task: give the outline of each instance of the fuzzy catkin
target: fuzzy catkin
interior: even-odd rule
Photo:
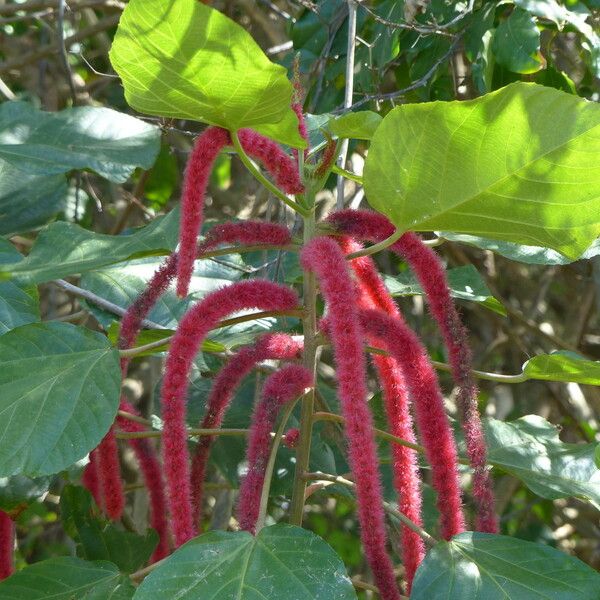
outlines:
[[[14,551],[15,529],[14,523],[8,514],[0,510],[0,580],[7,578],[14,572],[14,562],[13,555]]]
[[[189,453],[187,447],[186,416],[186,396],[188,385],[188,376],[194,359],[206,334],[223,318],[231,313],[246,309],[271,310],[288,310],[297,307],[298,297],[292,289],[265,280],[253,280],[239,282],[213,292],[196,304],[184,315],[173,338],[167,358],[161,393],[162,416],[164,421],[162,451],[168,494],[168,502],[176,548],[195,535],[191,497]]]
[[[89,461],[83,472],[81,482],[84,487],[89,491],[100,510],[103,510],[102,501],[102,496],[100,488],[100,483],[98,473],[98,450],[96,449],[89,453]]]
[[[152,555],[151,562],[155,562],[169,555],[169,532],[166,501],[161,466],[152,443],[147,439],[140,438],[127,440],[133,450],[144,480],[148,492],[150,509],[150,524],[156,531],[159,536],[159,542]],[[142,424],[119,415],[116,420],[120,428],[126,432],[139,432],[147,430]],[[119,410],[138,416],[138,411],[122,397]]]
[[[218,429],[221,425],[226,412],[236,391],[243,380],[255,367],[258,363],[267,360],[290,360],[299,357],[303,346],[302,342],[282,333],[266,334],[257,339],[254,344],[243,347],[235,353],[221,369],[215,379],[206,403],[206,413],[199,427],[203,429]],[[214,440],[214,436],[200,436],[192,461],[191,478],[192,500],[194,520],[198,524],[202,503],[204,482],[209,454]]]
[[[473,470],[473,495],[477,504],[477,530],[497,534],[498,528],[492,482],[487,465],[487,452],[483,430],[477,404],[477,387],[472,376],[472,361],[467,332],[452,300],[445,271],[436,253],[425,245],[417,234],[408,231],[389,248],[405,259],[414,271],[424,291],[432,315],[438,324],[447,349],[453,378],[458,388],[457,399],[469,460]],[[330,215],[328,221],[341,231],[360,239],[379,242],[391,235],[395,228],[385,216],[369,211],[343,210]]]
[[[197,256],[201,257],[203,253],[207,252],[222,244],[242,244],[246,245],[261,244],[277,246],[285,246],[291,242],[291,234],[285,226],[279,224],[251,220],[240,222],[227,222],[216,225],[209,230],[204,241],[197,246]],[[119,342],[119,348],[123,349],[130,348],[135,343],[143,322],[159,299],[166,291],[176,275],[177,269],[177,253],[172,253],[154,274],[148,283],[145,290],[139,295],[129,307],[121,322]],[[126,373],[130,358],[121,358],[122,373]]]
[[[396,360],[390,356],[372,355],[381,385],[387,418],[392,434],[411,443],[416,443],[409,403],[409,396],[401,369]],[[392,444],[392,466],[394,485],[398,495],[398,503],[400,511],[416,524],[422,525],[422,486],[416,451],[397,444]],[[364,308],[379,308],[392,317],[398,319],[402,319],[400,312],[379,274],[373,260],[367,255],[350,260],[349,264],[355,275],[359,296],[359,307]],[[406,593],[410,593],[415,572],[425,555],[424,543],[421,537],[406,526],[401,526],[401,539],[402,561],[405,569]],[[348,254],[360,250],[362,245],[349,238],[344,236],[337,240],[344,253]]]
[[[121,518],[125,504],[125,498],[121,478],[119,456],[117,442],[112,426],[97,448],[98,452],[98,475],[100,491],[102,498],[102,504],[105,512],[110,519],[117,520]]]
[[[261,495],[270,448],[270,434],[274,427],[279,410],[287,403],[302,395],[308,387],[312,386],[312,374],[305,367],[298,365],[287,365],[269,376],[265,382],[260,400],[252,414],[246,458],[248,470],[241,483],[237,511],[237,518],[242,530],[255,534],[256,526],[259,514]]]
[[[381,596],[385,600],[400,600],[392,563],[386,551],[386,538],[381,481],[379,475],[376,448],[373,437],[373,422],[371,413],[367,405],[366,365],[355,292],[343,253],[336,243],[329,238],[317,237],[307,244],[301,252],[301,262],[304,269],[315,273],[328,309],[328,319],[338,382],[338,391],[343,415],[346,421],[345,432],[348,443],[348,456],[355,483],[362,544]]]
[[[441,533],[443,538],[448,540],[465,529],[458,470],[458,458],[456,446],[450,425],[445,410],[435,371],[424,348],[415,333],[402,321],[389,316],[380,310],[361,310],[361,322],[364,330],[381,344],[395,358],[402,369],[415,409],[416,419],[421,435],[427,458],[431,466],[433,486],[438,494],[437,505],[441,518]]]

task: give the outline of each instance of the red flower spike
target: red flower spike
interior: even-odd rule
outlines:
[[[292,289],[263,280],[241,281],[213,292],[192,307],[182,319],[172,341],[167,359],[161,394],[162,414],[164,425],[162,441],[162,454],[168,493],[168,501],[176,547],[186,542],[195,535],[191,497],[189,456],[185,421],[186,413],[186,396],[188,385],[188,375],[195,357],[206,334],[224,317],[233,312],[253,308],[261,310],[288,310],[297,306],[298,297]]]
[[[299,440],[300,436],[300,432],[298,428],[290,428],[284,435],[282,440],[285,446],[290,449],[295,449]]]
[[[102,502],[102,498],[98,473],[98,450],[96,449],[89,453],[89,461],[84,470],[81,481],[83,486],[90,492],[100,510],[103,510]]]
[[[108,517],[113,520],[118,520],[122,515],[125,503],[123,488],[122,484],[117,443],[112,426],[97,448],[98,454],[98,473],[103,507]]]
[[[312,375],[305,367],[298,365],[287,365],[268,377],[264,385],[260,400],[254,411],[251,422],[246,458],[248,466],[248,470],[240,486],[237,516],[241,529],[254,534],[259,513],[261,496],[270,449],[270,435],[274,427],[279,410],[287,403],[303,394],[307,388],[312,386],[313,382]]]
[[[161,466],[154,448],[148,439],[139,438],[127,440],[134,452],[148,491],[150,508],[150,526],[155,529],[159,536],[159,542],[152,555],[151,562],[153,563],[166,557],[169,553],[169,532],[167,516],[167,510]],[[117,422],[122,430],[128,432],[138,432],[147,430],[142,424],[118,415]],[[121,398],[120,410],[133,414],[138,416],[138,411],[125,400]]]
[[[7,579],[14,571],[14,566],[13,555],[14,551],[15,529],[14,523],[8,514],[0,510],[0,580]]]
[[[250,156],[260,161],[271,176],[278,187],[287,194],[298,194],[304,192],[304,187],[301,181],[297,166],[294,162],[281,148],[276,142],[250,129],[243,129],[238,132],[238,136],[243,149]]]
[[[221,426],[224,416],[237,389],[243,380],[259,362],[266,360],[290,360],[299,357],[303,347],[302,343],[285,334],[276,333],[263,335],[252,345],[244,347],[237,351],[222,368],[215,379],[206,403],[206,413],[200,425],[201,429],[217,429]],[[201,436],[198,442],[192,462],[191,479],[192,499],[194,522],[198,523],[202,504],[204,482],[209,454],[214,440],[213,436]]]
[[[305,246],[300,256],[303,268],[316,274],[328,308],[328,325],[332,341],[338,381],[338,391],[343,415],[346,421],[345,431],[348,442],[348,456],[356,487],[357,502],[362,541],[366,556],[383,600],[400,600],[392,563],[386,552],[386,536],[381,483],[378,468],[376,448],[373,437],[373,422],[371,413],[367,405],[366,362],[363,351],[362,332],[359,320],[355,291],[342,251],[333,240],[319,236]]]
[[[246,245],[259,244],[265,244],[277,246],[283,246],[291,243],[291,236],[289,230],[283,225],[258,221],[246,221],[242,222],[228,222],[214,226],[208,233],[204,241],[198,246],[197,251],[198,256],[213,249],[221,244],[232,244],[237,243]],[[166,291],[176,275],[177,265],[177,253],[172,253],[155,273],[148,283],[146,288],[129,307],[121,322],[119,345],[121,349],[130,348],[135,342],[141,328],[142,321],[146,318],[158,300]],[[126,372],[130,359],[122,358],[121,363],[122,373]]]
[[[196,140],[186,167],[182,192],[179,249],[177,264],[177,293],[181,298],[187,295],[196,255],[197,239],[203,220],[204,197],[209,178],[214,162],[223,148],[230,144],[230,136],[227,130],[217,127],[208,127]]]
[[[304,92],[300,79],[300,65],[299,54],[297,54],[294,59],[293,66],[293,78],[292,80],[294,91],[293,90],[291,109],[295,112],[298,119],[298,130],[302,138],[309,144],[309,137],[305,119],[303,114]],[[298,161],[298,150],[294,149],[293,152],[296,161]],[[304,151],[304,157],[307,157],[309,148],[307,147]]]
[[[379,310],[362,310],[361,321],[365,331],[379,342],[396,360],[401,367],[415,408],[416,417],[428,460],[431,466],[433,486],[438,494],[437,506],[441,516],[441,535],[446,540],[465,530],[458,473],[458,460],[455,442],[445,410],[436,375],[426,352],[415,333],[403,322],[388,315]]]
[[[458,389],[457,403],[459,408],[468,456],[473,470],[473,494],[478,507],[477,530],[497,534],[498,525],[494,507],[493,487],[487,464],[487,453],[482,425],[477,404],[478,390],[471,373],[472,359],[468,341],[468,335],[450,295],[446,274],[437,254],[425,245],[417,234],[408,231],[390,249],[405,259],[414,271],[425,293],[433,317],[439,325],[448,353],[452,374]],[[369,211],[343,210],[331,215],[327,220],[341,231],[357,238],[378,242],[390,236],[394,230],[394,226],[385,216]]]
[[[412,443],[416,443],[409,403],[409,396],[401,369],[396,360],[390,356],[372,355],[381,384],[387,417],[391,433]],[[418,525],[422,524],[421,512],[422,504],[422,485],[418,464],[417,453],[412,449],[392,443],[393,470],[394,486],[397,492],[400,511]],[[355,274],[359,291],[359,305],[363,308],[379,308],[392,317],[402,319],[400,312],[377,271],[374,261],[367,255],[350,261],[350,266]],[[410,593],[415,572],[425,555],[424,541],[415,532],[402,525],[401,532],[402,560],[405,570],[404,576],[407,586],[406,594]],[[345,254],[358,251],[363,247],[348,237],[342,237],[337,240]]]
[[[315,177],[318,179],[324,176],[329,170],[336,159],[337,141],[330,137],[329,137],[319,163],[314,173]]]

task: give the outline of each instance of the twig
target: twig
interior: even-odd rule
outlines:
[[[427,545],[431,547],[435,546],[439,542],[435,538],[387,502],[382,503],[386,512],[401,521],[406,527],[410,529],[422,538]],[[323,481],[340,484],[353,489],[355,488],[355,483],[343,477],[319,472],[307,473],[303,476],[308,480]]]
[[[347,0],[348,12],[348,22],[347,45],[344,100],[344,108],[347,109],[352,105],[354,86],[354,71],[356,40],[356,27],[357,5],[355,0]],[[338,174],[337,181],[337,191],[336,206],[339,211],[344,208],[344,178]],[[344,169],[347,156],[349,142],[348,138],[343,138],[338,159],[337,164],[340,169]]]
[[[57,49],[56,44],[46,44],[34,51],[12,59],[0,64],[0,74],[4,74],[8,72],[15,71],[29,64],[56,53]],[[119,22],[120,16],[120,15],[112,15],[101,20],[96,24],[80,30],[75,34],[65,39],[64,44],[67,50],[74,44],[113,27]]]
[[[69,87],[73,106],[77,105],[77,96],[73,74],[71,67],[68,60],[68,56],[65,44],[64,29],[64,22],[65,0],[58,0],[58,11],[56,25],[57,23],[58,48],[61,61]]]

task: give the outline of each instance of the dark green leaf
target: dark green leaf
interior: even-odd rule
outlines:
[[[89,562],[71,557],[58,557],[39,562],[27,567],[0,583],[0,599],[5,600],[68,600],[125,600],[133,597],[134,589],[128,579],[120,574],[116,566],[106,561]]]
[[[557,90],[526,83],[516,83],[472,101],[437,102],[403,105],[392,110],[377,129],[366,160],[364,175],[366,196],[370,204],[385,214],[402,230],[445,230],[482,236],[522,244],[535,244],[552,248],[572,258],[579,256],[600,233],[600,222],[596,216],[600,210],[600,147],[598,133],[600,126],[600,105]]]
[[[178,0],[176,4],[166,3],[162,0],[131,0],[123,13],[110,54],[111,62],[123,81],[126,99],[136,110],[155,115],[196,120],[234,130],[244,127],[251,127],[272,138],[292,146],[304,147],[305,143],[299,134],[297,118],[290,107],[292,87],[284,68],[271,62],[245,29],[221,13],[195,0]]]
[[[0,478],[0,510],[10,513],[17,513],[42,496],[47,492],[51,481],[50,477],[29,478],[23,475],[16,475],[8,478]]]
[[[545,498],[554,499],[574,496],[587,500],[600,509],[600,471],[594,462],[596,443],[576,444],[563,443],[559,438],[558,429],[546,420],[536,415],[529,415],[511,422],[504,422],[488,418],[485,423],[486,438],[488,445],[488,459],[491,464],[513,475],[522,481],[536,494]]]
[[[515,8],[508,18],[499,25],[494,35],[492,49],[497,62],[514,72],[527,74],[536,72],[545,67],[545,60],[540,52],[540,32],[533,17],[525,10]]]
[[[459,267],[449,269],[447,273],[450,290],[452,296],[459,299],[481,303],[492,311],[505,315],[506,311],[500,302],[494,297],[476,268],[472,264]],[[402,273],[393,277],[384,274],[384,279],[388,289],[393,296],[403,296],[422,295],[423,291],[413,273]]]
[[[0,335],[18,326],[40,321],[39,298],[36,286],[25,286],[9,281],[0,283]],[[23,258],[10,242],[0,239],[0,265],[4,265],[18,262]]]
[[[464,234],[457,234],[449,232],[438,232],[440,236],[446,239],[475,246],[486,250],[490,250],[512,260],[529,264],[562,265],[571,263],[575,260],[591,258],[600,254],[600,239],[595,240],[584,253],[578,257],[570,259],[556,251],[549,248],[516,244]]]
[[[141,567],[147,562],[158,542],[158,534],[153,530],[148,530],[144,536],[118,529],[115,525],[106,522],[101,519],[97,510],[94,510],[90,493],[82,487],[66,486],[62,491],[60,504],[63,523],[70,536],[78,543],[77,553],[80,557],[90,561],[97,560],[106,560],[115,564],[122,572],[131,573]]]
[[[0,105],[0,158],[26,174],[53,175],[64,173],[76,169],[89,169],[114,182],[125,182],[136,167],[149,168],[154,163],[160,147],[160,129],[128,115],[104,107],[79,107],[66,109],[57,113],[41,112],[25,102],[7,102]]]
[[[12,277],[32,283],[39,283],[92,270],[136,257],[169,253],[174,249],[177,243],[179,224],[179,211],[175,209],[165,216],[154,220],[148,225],[125,235],[114,236],[96,233],[66,222],[58,222],[48,225],[39,235],[29,255],[18,263],[10,266],[0,268],[0,278]]]
[[[64,175],[42,176],[25,172],[13,166],[4,160],[0,160],[0,235],[7,235],[25,232],[45,224],[64,208],[68,191],[67,183]]]
[[[505,536],[480,533],[466,532],[454,537],[450,542],[441,542],[430,551],[417,571],[413,585],[411,600],[431,600],[441,598],[468,600],[560,600],[599,600],[600,575],[584,563],[551,547]]]
[[[354,589],[341,560],[321,538],[302,528],[281,524],[263,528],[256,537],[246,532],[213,531],[194,539],[180,548],[161,565],[146,577],[136,592],[136,600],[155,600],[159,598],[177,598],[181,600],[195,600],[201,597],[216,597],[234,600],[248,600],[256,598],[286,598],[297,600],[344,600],[357,599]]]
[[[42,323],[21,326],[0,337],[0,438],[4,441],[0,445],[0,476],[22,473],[33,476],[57,473],[82,458],[101,441],[112,423],[118,407],[121,378],[118,353],[104,336],[86,329],[63,323]]]

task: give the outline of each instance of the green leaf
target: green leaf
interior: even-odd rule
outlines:
[[[505,536],[470,532],[465,532],[456,536],[449,542],[441,542],[430,551],[416,573],[410,600],[430,600],[440,598],[478,600],[581,600],[597,599],[600,586],[600,575],[584,563],[551,547]]]
[[[525,10],[515,8],[507,19],[500,23],[494,35],[492,48],[496,61],[513,72],[527,74],[535,73],[544,67],[546,62],[540,52],[540,32],[533,17]]]
[[[101,334],[65,323],[42,323],[21,326],[0,337],[0,440],[0,476],[8,476],[20,473],[35,476],[57,473],[82,458],[99,443],[113,422],[118,407],[121,378],[118,353]]]
[[[176,328],[179,320],[191,305],[209,293],[239,279],[243,273],[240,268],[244,265],[238,255],[224,261],[202,260],[196,261],[190,287],[190,295],[184,299],[179,299],[172,287],[166,291],[149,314],[148,320],[170,329]],[[127,262],[86,273],[81,279],[80,286],[110,301],[124,309],[128,307],[146,287],[147,283],[162,262],[151,257]],[[95,316],[103,326],[108,327],[115,316],[96,308],[90,303],[90,308]]]
[[[10,235],[29,231],[45,224],[54,216],[64,208],[68,191],[67,183],[64,175],[42,176],[31,173],[27,173],[0,159],[0,235]]]
[[[159,598],[177,598],[181,600],[190,600],[202,597],[214,597],[247,600],[251,598],[292,598],[296,600],[314,600],[325,598],[329,600],[344,600],[357,599],[354,589],[341,560],[324,540],[307,530],[293,526],[280,524],[263,528],[256,537],[246,532],[236,532],[214,531],[193,539],[178,550],[145,578],[135,594],[136,600],[155,600]]]
[[[51,481],[50,477],[29,478],[23,475],[17,475],[7,478],[0,478],[0,509],[10,514],[17,514],[48,491]]]
[[[148,168],[152,166],[160,149],[160,129],[128,115],[104,107],[79,107],[66,109],[57,113],[43,112],[24,102],[7,102],[0,105],[0,158],[26,174],[32,173],[49,176],[68,172],[74,169],[89,169],[110,180],[118,183],[126,181],[136,167]]]
[[[472,101],[436,102],[403,105],[392,110],[378,128],[371,144],[364,171],[365,191],[370,204],[386,215],[402,230],[445,230],[482,236],[512,242],[550,247],[572,258],[579,256],[600,233],[600,222],[597,217],[600,207],[600,106],[557,90],[526,83],[516,83]]]
[[[156,219],[149,224],[126,235],[115,236],[96,233],[66,222],[57,222],[51,224],[41,231],[29,255],[18,263],[4,267],[0,266],[0,278],[14,278],[33,283],[39,283],[81,273],[137,257],[169,253],[176,248],[179,225],[179,209],[174,209],[164,217]]]
[[[558,351],[550,354],[538,355],[533,357],[524,364],[523,371],[528,379],[533,379],[551,381],[573,382],[594,385],[600,385],[600,362],[586,359],[573,352],[565,351]]]
[[[489,250],[501,255],[511,260],[529,264],[560,265],[570,264],[576,260],[585,259],[589,259],[600,254],[600,239],[595,240],[584,253],[577,257],[571,259],[551,249],[537,246],[522,245],[479,237],[465,234],[459,234],[443,232],[437,232],[440,237],[448,240],[471,245],[485,250]]]
[[[105,561],[89,562],[71,557],[58,557],[39,562],[27,567],[0,583],[0,597],[4,600],[63,600],[124,600],[132,598],[135,590],[127,578],[121,575],[115,565]]]
[[[538,415],[528,415],[511,422],[504,422],[493,419],[485,419],[485,430],[488,447],[488,461],[494,466],[518,478],[537,495],[545,498],[554,499],[574,496],[588,501],[600,510],[600,471],[595,464],[594,458],[596,443],[573,444],[563,443],[559,438],[559,429]]]
[[[245,127],[251,127],[276,140],[298,148],[306,144],[298,132],[297,119],[290,106],[292,87],[284,68],[271,62],[245,29],[216,10],[194,0],[179,0],[175,3],[166,3],[162,0],[131,0],[123,12],[110,54],[112,65],[123,80],[127,102],[139,112],[162,116],[196,120],[233,130]]]
[[[362,111],[358,112],[351,112],[337,118],[329,122],[329,128],[332,134],[338,137],[371,140],[377,128],[383,119],[379,114],[372,111]]]
[[[66,486],[62,491],[60,504],[62,521],[68,533],[78,544],[77,550],[78,556],[87,560],[106,560],[115,564],[122,571],[126,573],[132,573],[142,566],[148,561],[158,542],[158,534],[150,528],[144,536],[132,532],[119,530],[116,526],[101,519],[98,510],[94,508],[90,493],[82,487]]]
[[[36,287],[19,285],[13,282],[0,282],[0,335],[18,326],[40,321],[39,299]],[[0,239],[0,265],[9,264],[20,261],[23,257],[8,240]]]
[[[494,297],[474,265],[466,265],[449,269],[447,273],[451,295],[455,298],[480,303],[491,310],[506,316],[506,311],[501,303]],[[407,272],[394,276],[384,275],[384,280],[387,287],[392,296],[407,296],[420,295],[424,293],[413,272]]]

